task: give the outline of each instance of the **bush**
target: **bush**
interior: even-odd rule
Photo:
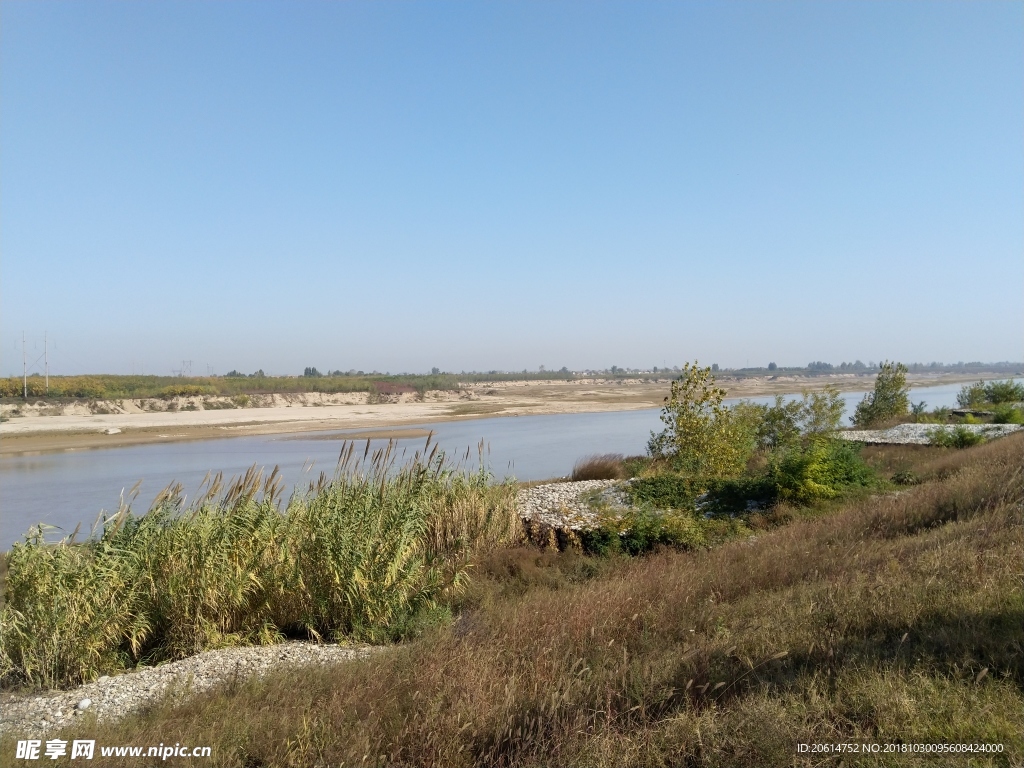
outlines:
[[[860,455],[860,449],[855,443],[839,440],[814,441],[803,449],[789,451],[770,465],[768,477],[777,490],[778,498],[802,504],[810,504],[820,500],[835,498],[850,488],[870,486],[874,481],[874,473],[864,462]]]
[[[951,430],[940,428],[927,431],[928,436],[932,445],[941,447],[962,448],[970,447],[979,444],[985,440],[984,436],[967,428],[961,424]]]
[[[968,408],[977,406],[986,402],[985,384],[982,380],[977,383],[963,386],[957,396],[957,403],[962,408]]]
[[[993,381],[986,384],[983,380],[969,385],[964,385],[957,397],[958,406],[965,408],[970,408],[988,404],[996,404],[1018,402],[1024,401],[1024,384],[1015,382],[1013,379],[1002,381]]]
[[[838,389],[828,386],[819,392],[803,393],[802,399],[786,402],[782,396],[776,396],[773,407],[744,402],[734,407],[736,411],[746,410],[752,415],[753,430],[758,448],[768,451],[791,447],[802,438],[813,438],[830,435],[838,430],[844,409],[844,404]]]
[[[750,533],[743,520],[708,519],[691,511],[682,510],[658,511],[647,508],[631,510],[620,516],[604,518],[597,529],[584,532],[581,536],[583,547],[590,554],[606,555],[617,551],[633,556],[645,554],[660,547],[669,547],[679,549],[704,549],[734,537]]]
[[[701,368],[696,364],[685,363],[681,374],[671,385],[670,395],[666,399],[660,418],[667,427],[659,434],[652,433],[648,446],[652,456],[668,459],[675,469],[693,477],[706,479],[731,476],[741,472],[754,448],[753,435],[749,433],[749,424],[740,411],[734,411],[722,406],[726,391],[717,387],[710,368]]]
[[[894,484],[907,486],[916,485],[921,483],[921,478],[915,473],[909,470],[903,470],[894,473],[891,479]]]
[[[717,481],[711,485],[701,503],[700,508],[706,515],[719,517],[726,516],[746,515],[751,512],[773,506],[779,498],[779,490],[773,478],[767,472],[757,476],[736,478]]]
[[[860,428],[866,428],[887,420],[906,415],[909,410],[909,388],[906,382],[907,366],[901,363],[887,362],[881,364],[872,393],[867,394],[857,406],[852,420],[854,425]]]
[[[630,456],[623,459],[623,469],[626,477],[637,477],[649,471],[656,466],[656,460],[651,457],[637,455],[639,456]]]
[[[695,508],[695,499],[701,492],[700,485],[691,478],[672,473],[666,472],[651,476],[634,479],[625,486],[625,493],[631,505],[638,507],[646,506],[661,510],[672,509],[684,509],[691,510]]]
[[[611,480],[622,479],[627,475],[623,464],[624,460],[622,454],[604,454],[602,455],[591,455],[577,461],[573,469],[571,477],[572,481],[595,480]]]
[[[1012,406],[1004,403],[996,406],[993,415],[993,423],[1002,424],[1024,424],[1024,410]]]
[[[998,404],[1024,401],[1024,383],[1019,383],[1012,380],[996,381],[991,382],[985,386],[985,391],[986,399],[989,403]]]

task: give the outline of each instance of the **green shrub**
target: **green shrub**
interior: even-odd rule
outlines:
[[[993,415],[993,423],[1002,424],[1024,424],[1024,410],[1017,408],[1005,403],[996,406]]]
[[[994,381],[988,383],[985,387],[985,398],[987,402],[994,404],[1017,402],[1024,401],[1024,383],[1019,383],[1012,380]]]
[[[881,364],[872,393],[867,394],[857,406],[852,420],[855,426],[862,428],[869,427],[889,419],[906,415],[909,410],[909,388],[906,382],[907,365],[887,361]]]
[[[986,403],[986,389],[983,381],[976,382],[978,383],[963,386],[957,396],[957,402],[960,407],[965,408],[974,407]]]
[[[766,472],[753,476],[747,476],[716,481],[709,488],[699,507],[705,514],[719,517],[726,516],[745,515],[754,510],[769,508],[779,499],[779,488],[771,474]]]
[[[985,440],[984,436],[979,433],[969,430],[965,426],[959,425],[951,430],[940,428],[929,430],[927,434],[932,445],[943,447],[960,448],[966,448],[979,444]]]
[[[898,485],[910,486],[920,484],[921,480],[917,474],[908,470],[902,470],[893,474],[892,478],[892,482]]]
[[[820,500],[836,498],[849,489],[857,487],[869,487],[874,481],[874,473],[861,458],[859,448],[855,443],[839,440],[823,440],[814,442],[799,450],[788,451],[770,465],[768,476],[775,487],[779,498],[801,504],[810,504]]]
[[[1010,379],[1003,381],[993,381],[986,383],[982,381],[972,384],[963,386],[957,397],[958,406],[965,408],[970,408],[990,404],[1012,403],[1024,401],[1024,384]]]
[[[626,476],[630,478],[637,477],[650,470],[655,460],[648,456],[628,456],[623,461],[623,469]]]
[[[604,517],[597,529],[583,532],[581,539],[584,548],[589,554],[605,555],[615,552],[621,552],[633,556],[645,554],[659,547],[670,547],[680,549],[704,549],[729,539],[750,533],[743,520],[735,519],[709,519],[693,511],[683,510],[660,511],[647,508],[631,510],[622,515]]]
[[[802,439],[811,439],[832,434],[839,428],[844,408],[844,403],[838,390],[828,385],[822,391],[810,393],[804,392],[801,400],[785,401],[782,396],[776,396],[774,405],[770,406],[743,401],[732,409],[739,413],[745,413],[759,450],[769,451],[792,447]]]
[[[647,506],[662,510],[673,509],[694,509],[696,497],[701,493],[701,483],[696,483],[691,478],[668,472],[635,479],[625,485],[625,494],[631,505],[638,507]]]

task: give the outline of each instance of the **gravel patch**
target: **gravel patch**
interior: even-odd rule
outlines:
[[[326,665],[366,657],[380,648],[369,646],[359,647],[290,642],[276,645],[232,648],[205,652],[188,658],[154,667],[137,669],[113,676],[107,676],[69,691],[55,690],[25,694],[11,692],[0,694],[0,734],[10,732],[22,736],[34,736],[69,724],[77,717],[87,712],[95,712],[99,721],[113,721],[156,701],[172,690],[182,697],[211,689],[232,679],[261,677],[273,670],[291,666]]]
[[[614,487],[620,485],[622,481],[612,480],[588,480],[582,481],[553,483],[531,487],[518,492],[517,501],[521,516],[526,520],[546,525],[558,529],[579,531],[595,527],[597,523],[597,515],[581,497],[595,491],[606,491],[610,497],[609,501],[619,501]]]
[[[926,445],[931,444],[929,434],[932,430],[941,429],[951,432],[956,426],[928,424],[901,424],[885,430],[852,430],[839,432],[838,436],[843,439],[872,444],[913,444]],[[1023,425],[1009,424],[965,424],[961,427],[990,439],[1004,436],[1023,429]]]

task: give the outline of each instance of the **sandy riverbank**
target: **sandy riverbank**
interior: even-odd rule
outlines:
[[[391,427],[485,417],[615,411],[659,407],[668,390],[670,380],[613,381],[598,379],[568,382],[509,382],[467,385],[458,393],[429,393],[422,399],[407,395],[392,403],[366,403],[366,395],[267,395],[263,407],[205,409],[202,401],[192,398],[173,403],[174,410],[153,411],[141,401],[116,401],[90,406],[79,404],[58,409],[46,404],[22,406],[19,414],[0,424],[0,455],[18,455],[246,435],[276,434],[336,430],[361,430],[354,437],[387,437]],[[846,392],[870,389],[874,376],[850,375],[813,377],[770,377],[720,381],[730,398],[787,393],[833,385]],[[978,375],[910,375],[909,383],[916,387],[978,380]]]

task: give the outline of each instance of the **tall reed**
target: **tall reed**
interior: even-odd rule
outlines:
[[[85,542],[70,537],[56,545],[46,544],[39,526],[9,553],[4,605],[0,612],[0,681],[49,685],[73,684],[133,663],[178,658],[209,648],[251,643],[270,644],[285,636],[382,641],[408,634],[417,617],[432,609],[439,597],[462,588],[473,552],[515,542],[521,533],[511,484],[494,484],[484,469],[470,474],[428,443],[425,451],[398,467],[394,443],[371,453],[369,441],[359,457],[353,444],[344,445],[335,477],[324,477],[282,504],[280,479],[276,469],[267,478],[255,467],[225,487],[219,475],[204,482],[202,495],[186,505],[180,485],[164,490],[144,515],[132,515],[129,503],[100,521]]]

